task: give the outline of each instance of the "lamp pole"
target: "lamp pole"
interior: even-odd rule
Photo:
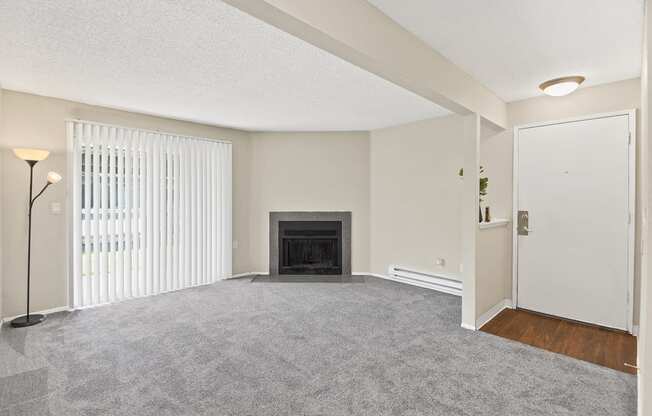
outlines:
[[[45,190],[51,183],[49,181],[35,197],[32,197],[33,193],[33,173],[34,167],[38,161],[34,160],[26,160],[26,161],[30,167],[29,202],[28,213],[28,242],[27,265],[27,292],[26,315],[14,319],[10,324],[14,327],[25,327],[37,324],[45,320],[46,316],[41,314],[30,315],[30,294],[31,272],[31,247],[32,213],[32,208],[35,201]]]
[[[27,293],[26,316],[26,322],[30,322],[30,293],[31,271],[31,236],[32,214],[32,210],[33,202],[32,204],[33,186],[33,175],[34,165],[38,162],[34,161],[27,161],[30,167],[30,177],[29,196],[28,223],[28,245],[27,268]]]

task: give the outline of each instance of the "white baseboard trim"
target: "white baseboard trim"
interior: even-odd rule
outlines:
[[[462,328],[473,331],[477,331],[476,330],[475,326],[469,324],[463,323],[461,325]]]
[[[225,279],[223,280],[235,279],[249,276],[262,275],[267,275],[270,273],[266,272],[246,272],[244,273],[240,273],[232,276]]]
[[[387,276],[383,275],[369,272],[370,273],[357,273],[354,275],[361,275],[374,277],[387,280],[392,280]]]
[[[72,310],[67,306],[60,306],[62,307],[57,307],[39,311],[33,311],[29,313],[31,314],[40,314],[47,315],[59,312],[68,311]],[[14,319],[24,315],[25,314],[21,314],[15,316],[3,318],[2,321],[4,323],[10,322]]]
[[[250,276],[256,274],[252,272],[247,272],[245,273],[241,273],[233,275],[225,279],[225,280],[234,279]]]
[[[509,299],[504,299],[492,307],[486,312],[482,315],[476,320],[476,328],[480,329],[487,323],[490,321],[501,312],[505,309],[512,307],[512,301]]]

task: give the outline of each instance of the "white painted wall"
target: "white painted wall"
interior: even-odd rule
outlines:
[[[252,272],[265,272],[269,271],[269,211],[352,211],[352,272],[369,272],[369,132],[337,132],[315,133],[300,132],[296,133],[251,133],[250,213],[251,217],[250,236]]]
[[[458,176],[458,171],[463,165],[462,143],[463,117],[450,116],[371,131],[370,159],[371,207],[371,273],[387,274],[388,267],[393,264],[411,267],[419,270],[458,275],[461,261],[460,246],[461,196],[463,182]],[[437,258],[443,258],[447,263],[441,268],[435,264]]]
[[[2,236],[2,272],[3,276],[2,315],[6,317],[22,314],[25,306],[26,250],[27,245],[26,210],[28,198],[28,168],[25,162],[14,157],[10,149],[14,147],[34,147],[47,149],[52,152],[50,157],[35,167],[35,187],[44,183],[47,170],[56,170],[64,175],[64,180],[46,191],[35,207],[33,222],[32,305],[34,311],[66,306],[67,292],[66,263],[68,254],[65,243],[66,228],[65,215],[55,216],[48,211],[50,202],[57,201],[66,207],[66,136],[64,122],[65,118],[78,118],[143,128],[233,141],[234,196],[233,200],[234,238],[239,241],[239,248],[234,251],[234,273],[250,271],[248,242],[249,232],[248,195],[250,164],[248,133],[227,129],[143,115],[81,104],[73,102],[4,90],[2,96],[4,119],[0,157],[2,187],[1,198],[3,231]]]

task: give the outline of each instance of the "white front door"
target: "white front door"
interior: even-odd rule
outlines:
[[[521,219],[517,241],[517,276],[516,287],[517,307],[579,321],[630,331],[630,305],[632,244],[630,238],[634,207],[630,192],[633,187],[633,159],[630,153],[630,125],[633,121],[633,115],[625,113],[573,121],[516,129],[517,163],[517,206],[521,216],[527,216],[527,225]]]

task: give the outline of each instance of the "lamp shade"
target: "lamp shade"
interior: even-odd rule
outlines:
[[[45,159],[49,156],[49,151],[41,149],[19,148],[14,148],[13,151],[16,156],[21,159],[27,161],[41,161]]]
[[[52,171],[50,171],[47,176],[47,181],[51,184],[55,184],[62,180],[62,176],[56,172]]]

